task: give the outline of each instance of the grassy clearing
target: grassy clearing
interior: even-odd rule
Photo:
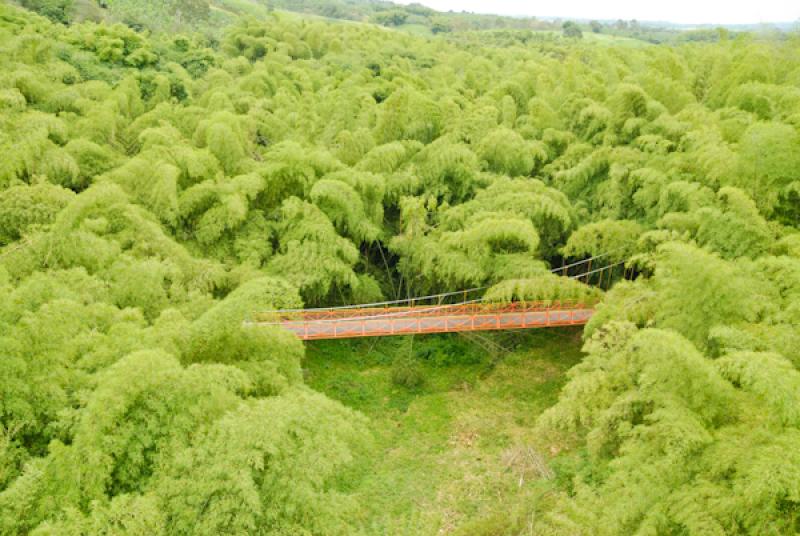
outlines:
[[[536,437],[532,427],[539,413],[554,403],[565,380],[564,372],[580,360],[580,330],[570,328],[491,336],[490,340],[505,347],[507,351],[487,351],[485,338],[476,343],[458,335],[323,342],[309,345],[305,364],[308,384],[370,417],[376,443],[349,478],[363,507],[362,519],[366,534],[491,534],[481,527],[505,523],[509,511],[535,493],[546,466],[541,464],[550,449],[544,438]],[[397,363],[410,361],[424,377],[424,384],[411,388],[395,385],[392,379]]]

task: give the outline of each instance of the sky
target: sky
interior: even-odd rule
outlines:
[[[800,19],[800,0],[658,0],[564,0],[541,2],[521,0],[394,0],[401,4],[416,2],[441,11],[465,11],[506,15],[521,15],[584,19],[636,19],[642,21],[664,21],[686,24],[751,24],[765,22],[793,22]]]

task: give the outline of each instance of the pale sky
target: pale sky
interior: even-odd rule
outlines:
[[[800,0],[658,0],[563,0],[542,2],[521,0],[394,0],[402,4],[416,2],[441,11],[465,11],[509,15],[590,19],[636,19],[642,21],[665,21],[688,24],[743,24],[767,22],[793,22],[800,19]]]

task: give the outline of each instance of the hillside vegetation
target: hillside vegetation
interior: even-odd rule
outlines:
[[[794,534],[800,531],[800,113],[800,37],[766,40],[748,36],[675,46],[638,46],[513,32],[469,32],[428,39],[368,24],[326,22],[277,12],[223,15],[231,24],[217,31],[168,32],[92,21],[65,25],[3,3],[0,7],[0,339],[0,535],[435,534]],[[550,267],[602,254],[626,267],[582,334],[582,360],[575,332],[471,339],[440,337],[305,346],[281,328],[243,326],[253,311],[376,301],[487,286],[489,296],[528,300],[596,297],[599,291],[550,273]]]

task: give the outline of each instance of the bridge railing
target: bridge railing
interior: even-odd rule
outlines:
[[[317,322],[399,317],[430,317],[492,314],[522,312],[539,312],[557,310],[586,309],[595,305],[598,300],[584,299],[582,300],[547,300],[504,302],[484,302],[480,299],[465,303],[390,307],[374,307],[343,309],[320,309],[305,311],[285,311],[253,313],[253,321],[260,324],[281,324],[287,322]]]
[[[466,315],[580,309],[596,305],[598,299],[557,299],[503,302],[487,301],[482,294],[490,287],[485,286],[438,294],[373,303],[302,309],[288,309],[252,312],[247,323],[265,325],[293,322],[327,322],[392,317],[418,318],[451,315]],[[591,277],[599,278],[599,286],[603,286],[604,274],[609,273],[609,284],[614,268],[625,263],[621,261],[598,267],[592,265],[593,261],[610,256],[611,251],[552,269],[551,273],[589,283]],[[577,275],[570,272],[577,271]]]
[[[562,308],[525,306],[514,303],[490,308],[464,307],[455,312],[425,316],[416,315],[414,310],[404,317],[402,313],[374,316],[367,316],[333,319],[301,320],[286,320],[277,324],[293,333],[302,340],[335,339],[366,337],[503,330],[574,326],[585,325],[594,313],[594,308],[580,307],[571,308],[562,303]]]

